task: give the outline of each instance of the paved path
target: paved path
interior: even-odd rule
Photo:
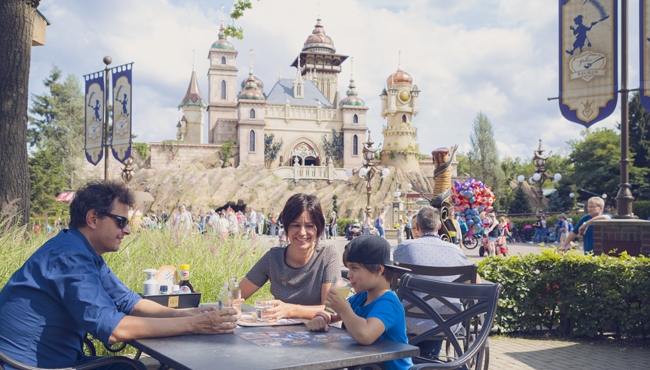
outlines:
[[[632,369],[637,370],[650,368],[650,348],[624,347],[599,343],[593,344],[581,342],[539,339],[503,338],[494,338],[490,339],[490,360],[489,369],[508,370],[559,370],[576,369],[607,370],[611,369],[622,370]]]

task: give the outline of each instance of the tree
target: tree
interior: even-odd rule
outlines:
[[[80,83],[74,75],[68,74],[64,82],[59,82],[62,74],[57,67],[53,66],[50,76],[42,82],[49,88],[49,92],[41,95],[32,95],[32,106],[28,112],[32,114],[29,118],[30,126],[27,133],[30,146],[40,149],[49,149],[52,155],[56,157],[62,166],[61,175],[70,189],[75,189],[74,183],[75,173],[83,159],[84,111],[84,100]]]
[[[343,156],[344,147],[343,138],[343,132],[339,133],[332,129],[332,139],[330,143],[327,138],[327,134],[323,134],[322,138],[323,142],[323,146],[326,156],[332,159],[337,167],[341,167],[341,160]]]
[[[493,189],[496,199],[494,205],[494,209],[499,209],[500,203],[500,199],[505,196],[504,190],[505,176],[500,164],[499,156],[494,139],[494,135],[491,123],[487,117],[480,111],[474,121],[473,131],[470,137],[472,148],[468,153],[470,175],[482,181]]]
[[[565,210],[565,203],[558,192],[556,191],[551,194],[551,195],[549,199],[549,203],[547,209],[546,207],[546,211],[553,212],[560,212]]]
[[[603,128],[594,131],[584,130],[581,134],[583,140],[571,140],[567,143],[572,147],[573,151],[568,157],[573,167],[574,171],[571,177],[567,180],[578,187],[597,194],[605,193],[612,196],[617,194],[620,181],[620,135],[611,129]],[[638,168],[630,163],[629,169],[632,192],[636,199],[648,199],[650,188],[647,178],[650,170],[645,168]]]
[[[635,167],[644,168],[650,168],[650,113],[642,106],[640,97],[637,91],[631,98],[629,106],[629,143],[631,155]],[[620,123],[617,128],[620,130]]]
[[[30,200],[31,202],[31,209],[33,214],[39,214],[45,212],[50,212],[55,213],[57,208],[61,208],[55,201],[57,195],[64,190],[66,185],[61,174],[63,170],[63,166],[58,157],[54,154],[51,148],[39,150],[28,160],[30,172],[31,194]]]
[[[277,157],[277,154],[282,147],[283,143],[283,138],[278,142],[274,141],[276,135],[272,133],[270,134],[264,134],[265,150],[264,155],[266,168],[270,168],[270,167],[273,162]]]
[[[531,212],[531,207],[527,196],[523,189],[522,185],[518,184],[516,191],[514,192],[514,196],[513,200],[509,203],[508,213],[514,214],[521,213],[527,213]]]
[[[458,161],[457,170],[457,174],[458,176],[462,176],[470,173],[469,162],[469,161],[466,154],[461,153],[457,153],[456,156],[456,160]]]
[[[41,0],[5,0],[0,2],[0,60],[0,209],[10,202],[19,199],[16,204],[21,215],[20,222],[25,223],[29,222],[30,206],[30,185],[27,149],[27,124],[28,88],[31,58],[31,45],[33,34],[33,16]]]

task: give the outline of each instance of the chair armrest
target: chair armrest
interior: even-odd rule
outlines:
[[[123,363],[128,365],[135,370],[141,370],[141,368],[137,362],[129,358],[122,356],[116,356],[112,357],[106,357],[91,361],[74,367],[60,368],[56,370],[88,370],[116,363]],[[18,370],[47,370],[45,369],[31,366],[23,364],[11,358],[2,352],[0,352],[0,369],[4,369],[5,364],[10,366]]]

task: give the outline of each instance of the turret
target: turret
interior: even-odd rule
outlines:
[[[186,143],[203,144],[203,137],[204,113],[207,107],[199,88],[194,67],[193,69],[190,82],[186,93],[182,101],[179,105],[179,108],[183,110],[184,119],[186,119],[186,131],[183,136]]]

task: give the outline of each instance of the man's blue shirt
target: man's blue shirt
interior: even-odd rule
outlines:
[[[586,254],[593,251],[593,226],[590,225],[587,229],[583,237],[584,249],[584,253]],[[573,229],[573,233],[577,235],[579,234],[579,230],[581,226],[592,218],[589,214],[585,214],[587,215],[583,216]],[[611,215],[606,213],[601,214],[603,215],[607,215],[611,217]]]
[[[367,305],[364,305],[367,299],[367,292],[357,294],[350,298],[349,302],[355,314],[358,316],[366,319],[372,317],[379,319],[385,326],[385,332],[379,337],[401,343],[408,344],[405,322],[405,313],[402,305],[394,291],[388,291]],[[413,364],[410,357],[396,360],[386,361],[385,363],[388,370],[400,370],[412,368]]]
[[[85,334],[89,333],[104,343],[108,343],[110,336],[122,318],[130,313],[140,297],[128,288],[115,276],[102,257],[98,255],[81,232],[72,229],[62,231],[39,248],[11,278],[0,292],[0,350],[10,357],[27,365],[48,368],[68,367],[79,363],[84,356],[82,349]]]

